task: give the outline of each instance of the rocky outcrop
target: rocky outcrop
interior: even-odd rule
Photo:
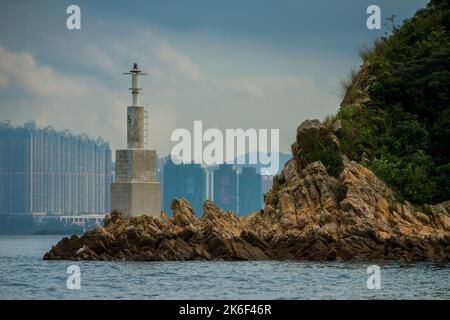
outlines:
[[[233,212],[226,212],[216,207],[212,201],[205,201],[203,208],[205,214],[198,220],[189,202],[183,199],[176,199],[172,202],[173,218],[163,212],[160,219],[149,216],[142,216],[126,218],[115,212],[105,217],[104,227],[97,227],[87,232],[82,236],[73,236],[62,240],[46,254],[43,259],[97,260],[136,260],[140,261],[181,260],[247,260],[268,259],[272,258],[264,251],[268,244],[263,244],[257,237],[247,230],[245,224]]]
[[[265,198],[265,209],[240,218],[231,212],[218,209],[210,199],[204,203],[202,218],[197,218],[190,204],[185,199],[175,199],[171,206],[173,218],[162,212],[160,218],[145,216],[127,218],[115,212],[105,217],[104,226],[88,231],[82,236],[73,236],[62,240],[44,255],[44,259],[99,260],[249,260],[284,259],[313,260],[357,260],[361,261],[390,260],[416,261],[421,260],[450,261],[450,201],[436,205],[425,206],[420,210],[409,203],[398,201],[392,190],[370,170],[344,156],[339,158],[339,172],[332,175],[328,173],[325,165],[318,161],[309,162],[301,152],[316,138],[331,151],[338,142],[332,131],[328,131],[320,122],[310,121],[301,125],[297,131],[297,141],[293,146],[294,156],[286,164],[279,176],[274,178],[274,186]]]
[[[248,227],[270,245],[276,258],[289,258],[312,260],[358,260],[363,261],[392,259],[408,261],[427,260],[435,260],[439,261],[450,260],[450,202],[426,207],[426,213],[415,209],[411,204],[398,202],[390,189],[368,169],[353,161],[344,161],[344,168],[338,179],[329,176],[320,161],[309,164],[300,173],[294,170],[295,164],[287,163],[280,176],[285,182],[285,186],[278,193],[279,203],[275,206],[267,205],[264,211],[254,215]]]

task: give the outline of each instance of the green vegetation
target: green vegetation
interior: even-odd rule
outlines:
[[[281,176],[277,175],[276,174],[273,178],[273,182],[272,191],[271,190],[272,197],[270,200],[271,204],[276,207],[278,205],[279,201],[279,193],[285,186],[286,181]],[[267,198],[267,194],[264,194],[264,202],[266,202]]]
[[[432,0],[425,9],[419,10],[413,18],[405,21],[401,27],[394,27],[392,36],[376,41],[372,48],[363,48],[359,53],[364,62],[358,75],[351,72],[348,79],[342,83],[344,91],[341,108],[335,118],[341,120],[342,129],[339,135],[341,152],[369,167],[392,187],[400,197],[418,204],[427,203],[434,203],[450,199],[450,66],[450,2],[443,0]]]
[[[314,134],[310,133],[301,137],[302,149],[306,152],[300,152],[299,157],[300,163],[304,166],[319,159],[327,169],[327,172],[333,176],[337,177],[342,170],[342,160],[339,152],[339,148],[337,142],[333,140],[332,129],[325,126],[325,133],[321,130],[314,131]]]

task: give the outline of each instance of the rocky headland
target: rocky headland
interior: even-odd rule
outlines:
[[[342,156],[341,173],[336,177],[330,175],[321,161],[307,162],[302,151],[310,140],[325,142],[331,149],[340,142],[335,134],[339,129],[339,123],[335,124],[332,133],[318,120],[307,120],[297,128],[297,140],[293,145],[293,158],[287,162],[280,175],[275,177],[273,188],[266,196],[264,209],[246,216],[238,217],[233,212],[220,210],[210,199],[204,203],[202,216],[198,219],[189,202],[183,199],[174,199],[171,206],[173,213],[173,218],[162,211],[160,219],[151,216],[125,217],[116,211],[105,217],[103,227],[97,227],[81,235],[63,239],[44,255],[44,259],[95,260],[127,260],[150,261],[179,260],[258,260],[285,259],[325,261],[338,260],[344,261],[353,260],[361,261],[388,260],[417,261],[421,260],[450,261],[450,201],[435,205],[425,205],[420,209],[405,201],[398,201],[393,191],[369,169]]]

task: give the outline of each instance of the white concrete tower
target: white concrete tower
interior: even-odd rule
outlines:
[[[130,89],[132,94],[132,105],[127,108],[127,145],[128,149],[140,149],[144,148],[144,134],[145,130],[144,125],[144,108],[138,105],[138,99],[139,91],[143,90],[139,86],[139,76],[147,74],[141,72],[138,68],[137,63],[134,63],[133,69],[128,72],[123,74],[127,75],[131,75],[132,81],[132,85]]]
[[[116,150],[115,182],[111,184],[111,210],[115,210],[127,215],[133,216],[145,214],[160,217],[161,208],[160,197],[160,183],[156,181],[156,150],[144,150],[144,134],[145,130],[144,126],[145,120],[144,107],[138,105],[138,94],[142,90],[139,86],[139,76],[144,75],[138,68],[137,62],[127,74],[132,76],[132,84],[130,89],[132,94],[132,105],[127,107],[127,150]]]

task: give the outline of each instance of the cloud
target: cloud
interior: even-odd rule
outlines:
[[[93,137],[103,136],[107,141],[114,137],[114,133],[123,128],[113,119],[119,117],[117,110],[125,103],[114,91],[110,90],[94,80],[67,75],[58,72],[49,66],[39,63],[30,53],[20,52],[12,52],[0,46],[0,79],[8,79],[8,84],[0,87],[0,95],[2,103],[0,109],[3,118],[10,119],[19,124],[31,120],[41,125],[51,125],[59,129],[70,129],[76,133],[86,133]]]
[[[40,97],[60,97],[64,96],[69,98],[87,93],[84,87],[76,83],[69,78],[65,77],[46,66],[39,64],[30,54],[23,52],[13,53],[0,46],[0,79],[8,79],[6,85],[15,85],[15,89],[18,95],[22,92],[28,92]]]
[[[112,58],[117,52],[101,50],[93,45],[83,49],[83,53],[90,58],[82,61],[86,67],[96,68],[108,73],[117,75],[117,85],[109,87],[109,81],[103,81],[103,76],[91,77],[58,72],[51,67],[39,62],[31,54],[24,52],[13,52],[0,46],[0,95],[2,103],[0,107],[2,118],[9,119],[18,124],[31,120],[35,121],[42,126],[51,125],[58,129],[68,128],[76,133],[86,133],[92,137],[101,136],[105,139],[111,141],[114,150],[126,147],[126,107],[129,103],[128,83],[129,79],[121,79],[120,68]],[[150,113],[151,139],[151,145],[165,153],[169,151],[168,138],[175,125],[176,114],[166,105],[158,103],[151,107]],[[191,63],[190,69],[188,59],[179,54],[166,42],[161,45],[166,52],[172,52],[159,64],[163,80],[170,71],[175,78],[186,78],[186,71],[190,72],[188,79],[199,76],[192,73],[195,68]],[[146,51],[151,52],[151,46]],[[161,54],[165,51],[157,51]]]
[[[278,96],[293,92],[297,92],[305,90],[310,90],[314,88],[314,83],[304,77],[297,75],[294,76],[290,75],[268,75],[264,76],[240,75],[241,76],[226,77],[222,77],[214,81],[216,87],[224,89],[233,94],[241,95],[256,99],[266,99],[272,96]]]
[[[104,72],[110,75],[117,75],[120,71],[120,65],[116,62],[114,58],[110,56],[107,52],[96,45],[90,45],[83,49],[83,54],[85,57],[86,64],[91,68]]]
[[[196,81],[202,78],[201,74],[197,66],[187,57],[179,52],[166,40],[165,40],[158,43],[153,49],[160,61],[164,62],[168,65],[172,65],[182,74],[189,78],[188,79]]]
[[[102,136],[105,140],[110,141],[113,149],[126,148],[126,106],[130,104],[129,79],[120,74],[130,68],[132,62],[139,62],[142,70],[148,72],[150,76],[141,78],[142,93],[140,99],[142,106],[149,106],[150,144],[161,155],[169,154],[173,144],[170,140],[171,132],[178,127],[192,129],[193,120],[203,120],[205,128],[255,128],[280,129],[280,145],[282,151],[288,152],[295,135],[295,130],[301,119],[324,116],[324,110],[332,110],[338,106],[335,99],[323,90],[323,84],[312,80],[307,74],[299,74],[268,71],[262,65],[258,74],[240,72],[240,68],[247,63],[238,54],[220,58],[227,59],[226,67],[233,61],[234,75],[225,74],[205,68],[204,59],[188,54],[162,34],[146,29],[130,34],[128,29],[118,33],[112,33],[105,29],[72,41],[71,45],[77,51],[69,50],[67,58],[49,59],[54,52],[42,50],[39,55],[47,57],[46,63],[27,52],[12,51],[0,46],[0,111],[3,117],[17,123],[34,120],[43,125],[50,124],[59,129],[67,128],[77,133],[84,132],[92,137]],[[259,56],[262,63],[267,66],[275,55],[272,51],[267,57]],[[218,71],[223,62],[215,55],[208,58],[217,62]],[[53,41],[60,42],[64,39],[56,37]]]
[[[8,85],[9,84],[8,81],[7,76],[2,74],[1,72],[0,74],[0,88],[1,88],[5,89]]]

